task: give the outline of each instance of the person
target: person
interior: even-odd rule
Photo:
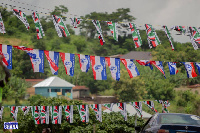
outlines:
[[[44,128],[42,131],[42,133],[51,133],[51,132],[50,128]]]

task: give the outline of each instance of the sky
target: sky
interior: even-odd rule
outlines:
[[[130,15],[134,16],[137,19],[133,22],[140,26],[144,29],[144,24],[150,24],[156,29],[161,29],[161,25],[167,25],[169,29],[175,25],[186,26],[191,26],[200,27],[200,17],[198,17],[199,8],[200,0],[0,0],[1,5],[9,4],[7,5],[9,8],[9,5],[16,6],[15,9],[20,9],[28,15],[30,15],[32,10],[38,11],[39,13],[42,12],[41,15],[46,15],[43,13],[47,13],[53,10],[55,6],[63,5],[67,7],[69,11],[67,15],[68,18],[76,16],[76,17],[83,16],[92,12],[106,12],[111,13],[115,11],[119,8],[130,8]],[[176,31],[171,31],[173,37],[175,41],[182,42],[190,42],[189,36],[180,35],[176,35]]]

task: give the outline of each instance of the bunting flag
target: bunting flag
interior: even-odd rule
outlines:
[[[190,36],[191,42],[193,46],[193,47],[196,51],[200,46],[200,34],[198,30],[197,31],[196,27],[189,27]]]
[[[71,106],[68,105],[67,106],[63,106],[65,114],[65,115],[67,122],[72,123],[73,123],[73,105],[69,105]]]
[[[188,78],[192,78],[197,77],[197,74],[196,74],[193,62],[183,62],[183,63],[185,66],[185,68],[187,72],[187,76]]]
[[[165,102],[162,100],[154,100],[161,104],[163,104]]]
[[[44,50],[45,55],[49,63],[52,74],[57,75],[58,75],[58,71],[59,67],[58,69],[59,57],[59,52],[50,51]]]
[[[170,104],[168,100],[167,101],[163,101],[163,103],[166,107],[170,106]]]
[[[53,124],[61,124],[62,114],[62,106],[50,106],[51,117],[52,123]]]
[[[130,104],[134,107],[138,114],[142,117],[142,102],[130,102]]]
[[[0,111],[0,118],[2,122],[3,111],[4,109],[4,106],[1,106]]]
[[[79,23],[83,20],[79,18],[74,18],[76,17],[72,18],[69,19],[71,19],[71,23],[74,28],[77,28],[78,24],[81,24]]]
[[[114,103],[106,103],[108,104],[103,104],[103,106],[110,110],[111,111],[112,111]]]
[[[110,69],[111,75],[113,79],[119,81],[120,79],[120,59],[119,58],[115,58],[105,57],[105,59]]]
[[[24,24],[26,26],[27,30],[30,28],[28,21],[27,21],[25,13],[20,10],[14,9],[13,10],[13,14],[17,16]]]
[[[142,45],[142,41],[139,31],[139,29],[137,29],[136,24],[132,23],[129,23],[129,26],[131,30],[133,41],[135,45],[135,48],[137,48],[141,46]]]
[[[61,17],[60,16],[52,15],[54,26],[55,24],[55,28],[59,37],[66,37],[70,35],[69,31],[68,30]]]
[[[135,60],[133,59],[120,59],[122,63],[123,63],[127,70],[129,74],[130,78],[132,78],[140,75],[139,71],[138,71],[137,67],[133,61]]]
[[[74,75],[75,59],[75,55],[70,53],[61,53],[60,51],[60,56],[65,67],[66,73],[67,75],[72,76]]]
[[[4,33],[2,34],[6,33],[5,28],[1,14],[0,12],[0,33]]]
[[[154,104],[153,101],[144,101],[144,104],[148,106],[149,108],[155,112],[156,112],[158,111],[154,108]]]
[[[169,112],[166,106],[164,105],[162,109],[162,113],[169,113]]]
[[[177,70],[176,63],[174,62],[168,62],[169,72],[170,70],[170,75],[176,75],[178,72],[178,68]]]
[[[17,120],[18,107],[16,106],[10,106],[11,114],[11,115],[16,122]]]
[[[88,71],[90,68],[90,55],[87,55],[77,54],[79,58],[80,67],[82,72],[88,72]]]
[[[166,79],[164,69],[162,63],[162,61],[151,61],[151,65],[152,63],[161,73],[162,71],[162,73]]]
[[[105,42],[103,38],[102,31],[100,24],[101,23],[97,20],[92,20],[93,23],[97,31],[98,37],[101,45],[103,45]]]
[[[155,47],[161,44],[161,43],[157,35],[152,26],[153,25],[147,24],[145,24],[147,36],[148,43],[150,48],[152,48],[152,46]]]
[[[10,45],[6,45],[0,44],[0,55],[2,55],[3,59],[3,63],[6,67],[7,66],[8,69],[12,69],[12,46]]]
[[[88,105],[77,105],[79,111],[80,117],[82,122],[87,122],[85,123],[89,122],[89,114]]]
[[[174,45],[173,44],[171,35],[167,27],[167,26],[164,25],[163,27],[166,35],[170,43],[172,50],[174,50]]]
[[[49,124],[49,106],[40,106],[40,116],[41,124]]]
[[[116,22],[113,23],[112,21],[107,21],[107,23],[113,36],[114,40],[118,41],[118,34],[117,27],[118,23]]]
[[[199,74],[200,76],[200,63],[195,62],[195,64],[197,68]]]
[[[36,29],[37,35],[37,39],[40,39],[44,37],[45,35],[41,24],[39,18],[39,14],[35,12],[33,12],[32,15],[32,17],[34,21]]]
[[[41,124],[40,119],[40,113],[39,106],[33,106],[32,109],[32,114],[35,124]]]
[[[151,61],[147,60],[136,60],[140,65],[145,66],[149,66],[151,70],[153,70],[153,66],[151,65]]]
[[[30,106],[19,106],[24,113],[25,116],[27,113],[28,113],[30,108],[32,107]]]
[[[173,30],[174,30],[180,33],[180,34],[184,33],[185,35],[186,31],[185,26],[174,26],[170,29]]]
[[[125,121],[127,121],[127,114],[126,107],[126,103],[117,103],[118,108],[119,108],[121,113],[123,116]]]
[[[100,104],[92,104],[90,105],[92,109],[92,111],[93,109],[96,115],[97,121],[98,119],[101,123],[102,121],[102,105]]]
[[[92,68],[95,81],[96,80],[105,80],[107,79],[106,70],[105,57],[95,56],[90,56],[90,61],[91,59]]]

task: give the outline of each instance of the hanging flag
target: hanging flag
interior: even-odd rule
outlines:
[[[162,73],[166,79],[164,69],[162,63],[162,61],[150,61],[150,63],[154,65],[161,73],[162,71]]]
[[[74,28],[77,28],[78,24],[81,24],[79,23],[83,20],[79,18],[77,18],[73,17],[75,18],[70,18],[72,23],[71,23]]]
[[[62,106],[50,106],[51,117],[52,123],[53,124],[61,124],[62,114]]]
[[[85,123],[89,122],[89,114],[88,105],[77,105],[79,111],[80,117],[82,122],[87,122]]]
[[[112,21],[107,21],[107,23],[113,36],[114,40],[118,41],[118,34],[117,27],[118,23],[116,22],[113,23]]]
[[[108,104],[103,104],[103,106],[110,110],[111,111],[112,111],[114,103],[106,103]]]
[[[14,120],[17,121],[17,119],[18,107],[16,106],[10,106],[11,114]]]
[[[58,71],[59,67],[58,69],[59,57],[59,52],[49,51],[44,50],[45,55],[49,63],[52,74],[57,75],[58,75]]]
[[[162,113],[169,113],[169,112],[166,106],[164,105],[163,104]]]
[[[126,103],[117,103],[118,108],[119,108],[121,113],[123,116],[125,121],[127,121],[127,114],[126,107]]]
[[[180,34],[184,33],[185,35],[186,31],[185,26],[174,26],[170,29],[172,30],[172,29],[180,33]]]
[[[67,122],[72,123],[73,123],[73,105],[69,105],[71,106],[68,105],[67,106],[63,106],[65,114],[65,115]]]
[[[139,71],[138,71],[137,67],[133,61],[135,60],[133,59],[120,59],[122,63],[123,63],[127,70],[129,74],[130,78],[132,78],[140,75]]]
[[[115,58],[105,57],[105,59],[107,63],[108,67],[109,66],[112,78],[118,81],[120,80],[120,59],[119,58]]]
[[[4,109],[4,106],[1,106],[0,111],[0,116],[2,122],[3,111]]]
[[[92,104],[90,105],[91,107],[94,111],[96,115],[97,121],[98,119],[101,123],[102,121],[102,108],[101,104]]]
[[[60,56],[62,60],[65,67],[66,73],[67,75],[72,76],[74,75],[75,59],[75,55],[70,53],[61,53],[60,51]]]
[[[0,12],[0,33],[4,33],[2,34],[6,33],[3,21],[1,14]]]
[[[197,75],[195,71],[195,69],[193,63],[194,62],[183,62],[183,63],[185,66],[185,68],[187,72],[187,76],[188,78],[192,78],[197,77]]]
[[[145,24],[147,36],[148,43],[150,48],[152,48],[152,46],[155,47],[161,44],[161,43],[155,31],[152,26],[153,25],[147,24]]]
[[[25,116],[29,111],[29,109],[32,107],[30,106],[17,106],[21,108],[21,109],[24,113]]]
[[[68,30],[61,17],[60,16],[52,15],[54,26],[55,24],[55,28],[57,32],[59,37],[66,37],[70,35],[69,31]]]
[[[176,75],[178,72],[176,65],[176,63],[174,62],[168,62],[169,72],[170,70],[170,75]]]
[[[190,39],[194,49],[197,50],[200,46],[200,34],[196,27],[189,27],[190,37]]]
[[[200,76],[200,63],[195,62],[195,64],[197,68],[199,74]]]
[[[134,107],[138,114],[142,117],[142,102],[130,102],[130,104]]]
[[[12,46],[10,45],[6,45],[0,44],[0,55],[2,55],[3,59],[3,63],[6,67],[7,66],[8,69],[12,69]]]
[[[42,124],[49,124],[49,106],[40,106],[40,115],[41,119],[40,117],[41,123]]]
[[[106,70],[105,57],[95,56],[90,56],[90,61],[91,59],[92,68],[95,81],[96,80],[105,80],[107,79]]]
[[[45,35],[41,24],[39,18],[39,14],[35,12],[33,12],[32,15],[32,17],[34,21],[36,29],[37,35],[37,39],[43,38]]]
[[[148,106],[149,108],[155,112],[156,112],[158,111],[154,108],[154,104],[153,101],[144,101],[144,104]]]
[[[149,66],[151,70],[153,70],[153,66],[151,65],[151,61],[147,60],[136,60],[140,65],[145,66]]]
[[[88,72],[88,71],[90,67],[90,55],[87,55],[77,54],[79,58],[80,67],[82,72]]]
[[[101,23],[97,20],[92,20],[93,23],[97,31],[98,37],[100,41],[100,43],[102,46],[105,42],[103,38],[102,31],[100,24]]]
[[[131,30],[133,41],[135,45],[135,48],[137,48],[141,46],[142,45],[142,41],[139,31],[139,29],[137,29],[136,24],[132,23],[129,23],[129,26]]]
[[[33,106],[32,109],[32,114],[35,124],[41,124],[40,119],[40,113],[39,106]]]
[[[20,10],[14,9],[13,10],[13,14],[17,16],[24,24],[26,26],[27,30],[30,28],[29,24],[26,18],[26,14]]]
[[[163,103],[166,107],[170,106],[170,104],[168,100],[167,101],[163,101]]]
[[[165,102],[162,100],[154,100],[161,104],[163,104]]]
[[[164,25],[163,27],[166,35],[170,43],[172,50],[174,50],[174,45],[173,44],[171,35],[167,27],[167,26]]]

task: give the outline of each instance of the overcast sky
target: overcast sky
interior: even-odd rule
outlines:
[[[55,6],[62,5],[66,6],[69,9],[68,18],[72,17],[77,14],[77,17],[85,15],[95,11],[98,12],[106,12],[110,13],[114,11],[119,8],[130,8],[131,13],[129,14],[136,18],[135,23],[142,26],[144,30],[144,24],[148,23],[152,25],[155,29],[161,29],[161,25],[167,25],[169,28],[175,25],[188,26],[193,26],[200,27],[200,18],[198,14],[199,10],[200,0],[0,0],[0,4],[6,4],[16,6],[16,9],[20,9],[28,15],[32,14],[30,10],[37,10],[40,14],[40,12],[47,13],[51,10],[53,10]],[[176,31],[172,31],[172,35],[175,41],[183,42],[190,41],[188,36],[183,35],[179,36],[175,35]]]

